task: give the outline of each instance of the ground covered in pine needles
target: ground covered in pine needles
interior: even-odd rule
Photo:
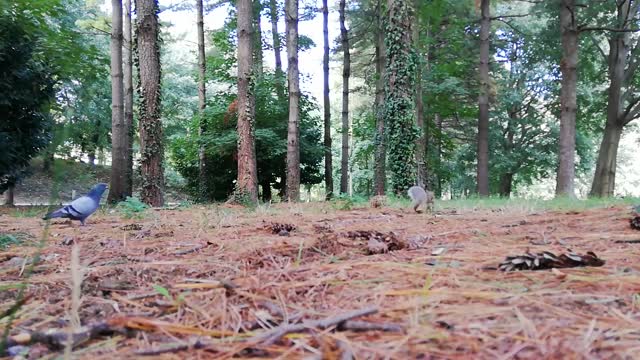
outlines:
[[[0,223],[5,241],[0,255],[0,329],[11,323],[2,356],[19,353],[26,358],[59,357],[64,351],[68,333],[74,332],[73,358],[109,359],[145,356],[170,359],[196,358],[425,359],[578,359],[587,358],[632,359],[640,355],[640,242],[640,233],[630,227],[630,207],[621,205],[577,210],[547,210],[516,204],[492,207],[460,207],[445,203],[436,204],[436,214],[415,214],[401,207],[339,209],[335,202],[263,206],[253,210],[230,206],[220,206],[146,210],[127,220],[117,211],[103,210],[89,219],[86,227],[54,220],[45,232],[45,222],[35,216],[39,210],[1,210]],[[592,251],[605,265],[503,272],[499,268],[508,256],[545,253],[575,257]],[[510,260],[515,265],[536,268],[533,254],[530,259]],[[72,256],[72,249],[79,249],[79,261]]]

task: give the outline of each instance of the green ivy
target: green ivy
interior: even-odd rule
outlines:
[[[385,99],[382,111],[386,122],[388,150],[388,162],[390,167],[393,192],[397,194],[402,194],[415,183],[415,143],[418,136],[418,130],[415,125],[413,91],[416,68],[416,58],[411,39],[411,25],[413,9],[410,0],[395,0],[389,9],[385,25],[385,44],[387,51],[387,59],[385,75]]]

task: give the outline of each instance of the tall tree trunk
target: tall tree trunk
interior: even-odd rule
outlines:
[[[123,60],[122,55],[123,35],[123,13],[121,0],[112,0],[112,20],[111,43],[111,68],[112,102],[112,161],[110,183],[110,190],[108,194],[108,202],[113,203],[124,200],[127,196],[126,191],[127,145],[128,136],[124,116]],[[90,160],[93,163],[95,156],[94,150]]]
[[[489,63],[490,31],[491,24],[490,11],[490,0],[481,0],[480,53],[479,73],[480,85],[480,92],[478,100],[479,108],[477,151],[477,191],[480,196],[489,196],[489,90],[489,84],[490,80],[489,73]]]
[[[560,24],[562,36],[562,58],[560,66],[562,75],[560,100],[561,104],[559,146],[559,160],[556,183],[556,196],[564,196],[575,197],[574,187],[575,169],[575,148],[576,126],[577,94],[576,95],[577,77],[578,47],[578,31],[575,18],[576,14],[575,0],[562,0],[560,10]]]
[[[626,87],[625,79],[632,79],[635,69],[632,65],[625,71],[629,59],[630,49],[630,32],[611,32],[608,60],[610,86],[608,90],[607,119],[602,140],[598,154],[594,178],[589,196],[602,197],[609,197],[614,195],[618,147],[624,127],[627,121],[624,109],[624,98],[629,98],[628,94],[623,92],[623,87]],[[617,27],[621,29],[628,29],[633,22],[629,20],[629,16],[633,17],[638,10],[639,2],[633,3],[629,0],[624,0],[617,8]]]
[[[253,36],[254,34],[253,43],[254,58],[255,76],[263,76],[263,60],[262,39],[261,16],[262,11],[263,7],[261,0],[253,0],[253,25],[254,29]]]
[[[374,195],[385,195],[386,169],[385,127],[385,122],[383,108],[383,104],[385,95],[384,90],[384,79],[385,55],[383,13],[383,7],[382,0],[377,0],[376,9],[376,25],[375,29],[376,43],[375,47],[376,65],[376,87],[375,104],[376,124],[375,147],[374,182]]]
[[[253,63],[254,50],[253,43],[254,38],[253,27],[253,9],[252,0],[237,0],[238,18],[238,119],[237,123],[238,139],[238,168],[237,191],[247,196],[252,203],[257,203],[258,189],[257,169],[255,147],[255,95],[251,84],[254,72]]]
[[[389,162],[392,173],[392,185],[395,195],[405,195],[407,189],[415,183],[415,166],[414,162],[416,137],[414,114],[414,85],[415,77],[412,50],[412,17],[413,12],[411,0],[388,0],[388,19],[385,34],[385,41],[387,52],[387,58],[385,76],[385,81],[387,88],[384,104],[384,114],[389,133]]]
[[[417,176],[417,185],[418,185],[425,189],[427,188],[427,168],[425,159],[427,146],[427,140],[425,132],[424,115],[424,105],[422,87],[422,76],[423,72],[422,61],[422,48],[419,37],[420,33],[420,20],[419,16],[414,16],[415,25],[413,34],[414,38],[414,45],[418,54],[415,89],[415,111],[416,123],[419,133],[416,143],[416,155],[415,153]],[[415,0],[416,10],[420,5],[420,0]]]
[[[285,10],[287,41],[288,69],[289,97],[289,114],[287,144],[287,169],[286,178],[287,190],[286,195],[288,201],[299,201],[300,197],[300,161],[299,130],[299,98],[300,94],[299,85],[298,54],[298,0],[285,0]]]
[[[5,200],[4,205],[7,206],[11,207],[15,206],[14,194],[15,190],[15,185],[10,185],[7,189],[5,193]]]
[[[285,97],[284,86],[284,74],[282,69],[281,50],[281,45],[280,36],[278,30],[278,15],[277,0],[270,0],[269,4],[269,8],[272,31],[273,44],[275,60],[276,89],[276,90],[279,101],[284,101]]]
[[[198,90],[199,126],[199,135],[200,139],[199,150],[199,193],[201,200],[207,200],[209,196],[208,192],[207,177],[207,167],[206,146],[203,140],[206,133],[206,121],[205,117],[206,99],[206,69],[205,46],[204,37],[203,0],[196,0],[197,15],[198,61],[198,71],[199,75],[198,82]]]
[[[443,122],[441,117],[439,113],[434,113],[434,122],[438,130],[437,133],[438,134],[437,139],[437,168],[442,170],[442,161],[443,155],[442,146]],[[436,195],[438,198],[442,196],[442,184],[443,182],[441,174],[437,174],[437,184]]]
[[[123,66],[124,102],[124,119],[127,142],[126,143],[126,154],[127,158],[126,163],[124,192],[125,196],[132,196],[133,190],[133,142],[134,134],[133,121],[134,117],[133,110],[133,64],[132,53],[133,46],[132,42],[131,5],[131,0],[124,0],[124,16],[123,39]]]
[[[323,31],[324,51],[323,62],[324,96],[324,139],[325,161],[325,171],[324,175],[325,179],[326,199],[329,200],[333,197],[333,177],[332,154],[331,123],[331,115],[329,91],[329,52],[328,19],[328,0],[323,0],[323,6],[322,10],[323,14]]]
[[[341,163],[341,172],[340,193],[345,194],[348,192],[349,175],[349,135],[350,130],[349,123],[349,89],[350,67],[350,58],[348,32],[345,25],[345,12],[346,0],[340,0],[339,6],[340,22],[341,40],[343,52],[343,78],[342,101],[342,110],[341,114],[342,124],[342,140]]]
[[[136,34],[138,61],[139,91],[141,102],[139,108],[140,120],[141,169],[142,177],[141,200],[145,203],[152,206],[162,206],[164,202],[163,191],[164,187],[163,166],[163,141],[162,126],[160,118],[161,102],[160,46],[159,39],[158,8],[157,0],[136,0]]]
[[[261,185],[262,189],[262,201],[265,202],[269,202],[272,198],[271,181],[271,177],[269,176],[263,176],[260,180]]]

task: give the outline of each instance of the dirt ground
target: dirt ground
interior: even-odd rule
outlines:
[[[515,207],[496,209],[440,209],[435,215],[417,214],[398,208],[336,210],[329,203],[265,206],[253,211],[227,206],[146,211],[143,219],[123,219],[115,211],[104,211],[90,218],[86,227],[58,220],[51,223],[41,254],[30,275],[27,259],[36,254],[46,223],[37,217],[16,217],[4,209],[0,218],[2,232],[24,234],[25,243],[0,251],[0,313],[14,305],[21,283],[26,283],[24,304],[15,312],[10,334],[53,331],[65,333],[76,314],[83,326],[100,324],[108,329],[75,346],[74,359],[104,359],[149,357],[171,359],[243,358],[404,359],[636,359],[640,357],[640,244],[625,241],[640,239],[640,233],[629,227],[629,209],[621,206],[580,211],[538,211]],[[554,270],[503,272],[495,269],[507,256],[548,251],[558,255],[569,249],[581,254],[591,250],[607,263],[600,267],[579,267]],[[353,236],[375,230],[411,246],[407,248],[369,256],[367,238]],[[77,243],[84,275],[79,310],[72,311],[71,250]],[[62,350],[54,351],[39,343],[22,348],[29,358],[61,356]],[[363,315],[336,323],[334,317],[364,308]],[[9,317],[3,316],[0,325],[6,328]]]

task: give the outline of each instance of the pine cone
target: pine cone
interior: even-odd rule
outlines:
[[[583,255],[573,253],[570,249],[568,252],[559,256],[547,251],[535,254],[527,252],[526,254],[517,256],[508,256],[505,261],[499,265],[499,269],[503,271],[524,270],[541,270],[555,268],[563,268],[587,266],[601,266],[605,264],[604,260],[598,258],[596,254],[590,251]]]

